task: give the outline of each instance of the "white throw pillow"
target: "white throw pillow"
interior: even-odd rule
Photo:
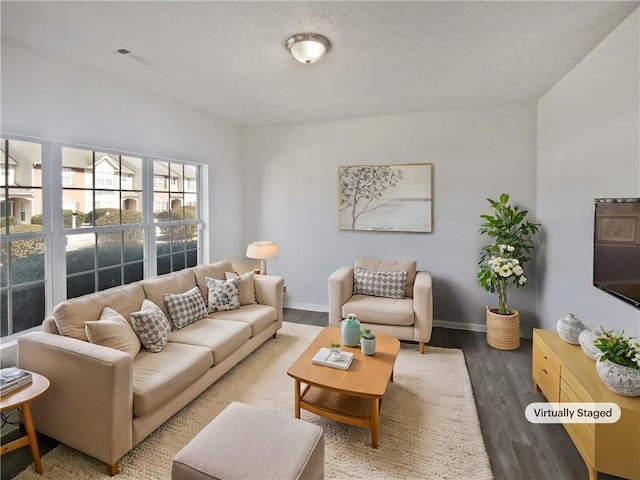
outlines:
[[[405,290],[405,286],[407,275],[407,271],[397,271],[389,272],[373,271],[358,267],[354,267],[354,294],[359,294],[399,299],[404,298]]]
[[[205,277],[208,289],[208,306],[209,312],[226,311],[239,309],[240,305],[240,298],[239,291],[241,279],[238,277],[228,280],[219,280],[209,277]]]
[[[207,316],[207,309],[199,289],[197,286],[186,292],[178,294],[172,294],[164,293],[163,298],[170,316],[173,330],[178,330]]]
[[[132,313],[131,318],[134,330],[138,336],[141,342],[147,350],[153,353],[160,353],[168,341],[168,336],[171,330],[171,326],[168,320],[160,308],[154,303],[146,299],[142,302],[141,311]]]
[[[240,305],[242,306],[256,303],[255,289],[254,280],[254,272],[247,272],[243,274],[239,275],[235,272],[225,272],[225,276],[226,280],[230,280],[239,276],[240,278],[239,294],[240,298]]]
[[[91,321],[85,322],[85,331],[90,343],[96,344],[115,349],[128,353],[134,359],[141,347],[140,342],[136,334],[125,318],[116,311],[109,307],[105,307],[102,313],[99,321]]]

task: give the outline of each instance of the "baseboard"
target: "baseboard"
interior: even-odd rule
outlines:
[[[328,313],[328,306],[322,305],[302,303],[292,302],[284,302],[283,305],[284,308],[289,308],[299,310],[305,310],[309,311],[318,312]]]
[[[433,322],[433,327],[440,327],[450,329],[478,332],[486,332],[486,324],[480,324],[464,322],[455,322],[435,319]],[[302,303],[292,302],[284,302],[283,307],[292,309],[328,313],[328,306],[322,305]],[[525,331],[520,331],[520,338],[531,338],[531,333],[527,335]]]
[[[486,332],[486,325],[481,324],[469,323],[456,322],[441,320],[433,320],[433,327],[441,327],[451,329],[464,330],[468,331],[481,332]]]

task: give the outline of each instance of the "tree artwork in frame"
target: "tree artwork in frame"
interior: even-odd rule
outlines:
[[[397,232],[411,232],[428,233],[432,231],[432,191],[433,165],[429,163],[422,164],[366,165],[342,166],[338,167],[339,185],[339,226],[341,230]]]

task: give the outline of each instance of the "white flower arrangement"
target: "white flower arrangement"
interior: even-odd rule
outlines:
[[[508,244],[498,244],[487,250],[489,254],[485,257],[485,261],[481,263],[479,278],[484,285],[490,287],[487,289],[498,294],[499,310],[501,314],[508,314],[509,310],[507,302],[507,287],[510,282],[514,283],[518,288],[523,286],[528,282],[522,263],[519,259],[514,257],[515,247]]]

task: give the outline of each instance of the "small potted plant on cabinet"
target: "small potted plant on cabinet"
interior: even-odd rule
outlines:
[[[361,331],[361,337],[360,341],[363,354],[368,355],[374,355],[376,346],[376,339],[375,335],[371,330],[367,328],[363,328]]]

